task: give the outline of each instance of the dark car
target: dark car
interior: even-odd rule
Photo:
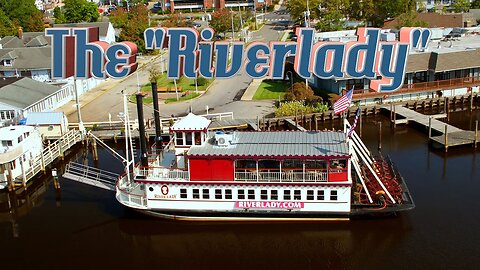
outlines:
[[[154,4],[153,7],[155,9],[161,9],[162,7],[162,3],[160,2],[158,2]]]

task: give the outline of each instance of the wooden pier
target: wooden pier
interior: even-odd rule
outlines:
[[[28,169],[24,169],[23,163],[21,163],[22,169],[22,175],[14,179],[13,183],[9,183],[9,189],[11,189],[15,186],[21,186],[25,187],[27,181],[34,177],[40,172],[45,172],[46,167],[52,163],[58,158],[63,158],[66,151],[76,144],[82,140],[82,134],[77,130],[72,129],[65,134],[58,140],[50,144],[44,148],[42,154],[33,160],[29,161],[32,165]]]
[[[391,122],[394,127],[398,124],[406,124],[410,122],[414,122],[427,128],[430,142],[440,144],[447,152],[449,147],[454,146],[468,145],[471,144],[476,148],[478,140],[478,123],[475,131],[464,130],[438,120],[436,118],[447,118],[447,113],[432,115],[427,115],[419,113],[415,111],[399,105],[383,105],[381,108],[390,112],[391,116]],[[432,131],[442,135],[432,136]],[[397,119],[397,115],[401,117],[401,119]]]

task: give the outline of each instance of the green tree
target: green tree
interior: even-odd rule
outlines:
[[[456,0],[452,5],[454,12],[459,12],[457,13],[464,12],[468,12],[470,8],[470,2],[467,0]]]
[[[480,9],[480,0],[474,0],[471,4],[470,8],[471,7],[473,9]]]
[[[143,35],[144,31],[149,27],[148,22],[148,14],[149,10],[143,5],[137,5],[130,8],[130,12],[126,13],[126,22],[118,22],[123,25],[123,27],[119,37],[121,41],[129,41],[133,42],[137,45],[139,52],[145,52],[144,36]],[[125,16],[125,13],[121,13],[121,16]],[[110,17],[115,16],[114,14]]]
[[[234,26],[234,30],[238,30],[239,29],[240,21],[238,14],[233,13],[231,10],[227,9],[216,10],[212,15],[212,19],[208,25],[218,33],[222,33],[225,34],[225,32],[233,30],[232,29],[232,17],[233,15]]]
[[[305,15],[304,13],[307,9],[306,0],[289,0],[287,4],[287,10],[289,11],[292,18],[297,21],[304,20]],[[309,0],[310,19],[314,19],[319,18],[320,14],[320,9],[318,8],[320,5],[322,1],[320,0]]]
[[[14,26],[12,22],[6,14],[0,8],[0,37],[7,36],[17,35],[17,30]]]
[[[399,29],[403,27],[428,27],[428,23],[417,19],[417,14],[415,11],[411,10],[398,16],[397,21],[398,22],[396,26],[394,26],[398,29]]]
[[[24,31],[43,31],[43,16],[41,12],[36,8],[35,4],[35,0],[0,0],[0,8],[9,18],[12,23],[17,26],[21,26]]]
[[[322,0],[320,4],[319,12],[318,21],[316,28],[322,31],[333,31],[342,30],[344,27],[344,22],[347,17],[349,17],[350,3],[348,0]]]
[[[64,0],[64,11],[65,21],[68,23],[91,22],[95,22],[99,19],[99,14],[97,6],[94,2],[89,2],[86,0]]]
[[[372,22],[374,26],[382,26],[386,19],[392,19],[406,12],[416,8],[416,4],[415,0],[374,0],[373,2],[375,7],[375,11],[368,21]]]
[[[58,24],[62,24],[66,22],[64,14],[60,7],[56,6],[53,11],[54,13],[55,23]]]

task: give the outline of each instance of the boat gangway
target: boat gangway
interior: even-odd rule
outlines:
[[[400,105],[383,105],[381,108],[390,112],[393,116],[392,122],[394,125],[399,124],[406,124],[410,122],[414,122],[425,127],[428,132],[430,141],[439,145],[448,151],[448,147],[472,144],[476,147],[478,140],[478,127],[475,128],[475,131],[465,130],[461,129],[439,120],[436,118],[447,118],[447,114],[430,115],[426,115],[407,108]],[[432,136],[432,131],[442,135]],[[402,119],[396,119],[398,114]]]
[[[17,177],[14,181],[16,185],[20,185],[25,186],[27,181],[32,178],[40,172],[44,172],[46,167],[50,164],[54,162],[58,157],[63,157],[65,152],[73,146],[82,140],[82,134],[78,130],[72,129],[66,133],[59,139],[51,143],[44,148],[42,154],[36,158],[32,160],[28,161],[32,164],[28,169],[23,169],[25,166],[22,164],[22,175]]]
[[[73,162],[69,162],[66,166],[65,171],[62,177],[75,181],[82,183],[111,191],[115,191],[115,184],[118,179],[119,175],[115,173],[103,170],[93,167],[78,163]]]

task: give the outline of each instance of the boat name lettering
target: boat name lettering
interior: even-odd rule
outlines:
[[[155,194],[154,197],[156,199],[173,199],[177,198],[177,195],[176,194],[166,195],[161,195]]]
[[[302,202],[275,202],[265,201],[267,202],[259,201],[239,201],[237,202],[236,203],[236,208],[282,208],[286,209],[299,208],[304,208],[304,203]]]

